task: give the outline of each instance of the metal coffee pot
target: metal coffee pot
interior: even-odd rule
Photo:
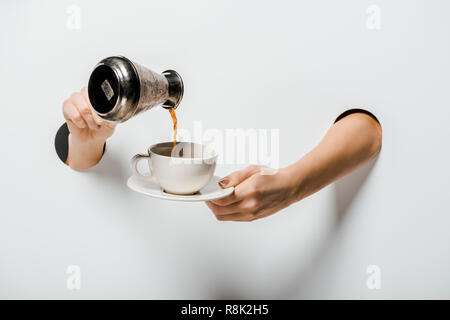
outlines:
[[[88,87],[88,91],[89,99],[94,110],[100,117],[108,121],[115,122],[123,122],[140,113],[160,105],[168,109],[173,108],[177,108],[181,101],[184,89],[182,80],[179,74],[173,70],[167,70],[160,74],[154,72],[122,56],[113,56],[101,60],[95,67],[90,76]]]

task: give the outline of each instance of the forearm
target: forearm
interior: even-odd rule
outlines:
[[[382,136],[381,127],[378,122],[368,115],[360,113],[356,113],[348,116],[335,123],[328,131],[318,146],[295,163],[286,168],[292,178],[292,184],[294,201],[298,201],[318,191],[327,185],[356,169],[374,157],[380,151]]]
[[[69,143],[68,154],[66,162],[72,169],[81,170],[88,169],[94,166],[101,160],[103,153],[105,143],[105,139],[94,139],[87,141],[79,141],[72,136],[70,133],[68,137]]]

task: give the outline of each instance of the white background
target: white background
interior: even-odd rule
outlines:
[[[0,3],[1,172],[0,231],[0,298],[193,298],[450,298],[449,123],[450,109],[450,5],[449,1],[181,1],[9,1]],[[194,120],[202,121],[203,129],[255,128],[280,130],[280,166],[294,162],[316,145],[339,113],[350,107],[366,107],[377,115],[383,124],[383,148],[376,160],[335,184],[271,217],[250,223],[218,222],[203,203],[180,203],[153,199],[130,191],[125,184],[130,173],[129,158],[154,143],[171,139],[171,116],[162,108],[154,109],[119,125],[99,166],[85,172],[76,172],[65,166],[56,156],[53,145],[55,132],[63,122],[62,101],[86,84],[93,66],[101,59],[118,53],[159,72],[172,67],[184,77],[185,97],[178,111],[180,128],[193,129]],[[67,290],[67,266],[78,265],[81,269],[81,290]],[[81,29],[74,30],[67,28],[67,7],[73,3],[81,8]],[[368,265],[381,267],[381,290],[369,290],[366,285]],[[374,4],[381,8],[381,30],[367,29],[367,7]],[[217,175],[223,175],[246,164],[217,167]]]

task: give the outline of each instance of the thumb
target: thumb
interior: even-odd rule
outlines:
[[[233,186],[235,186],[239,184],[254,174],[260,171],[261,170],[261,166],[255,165],[251,165],[241,170],[237,171],[236,171],[225,177],[221,179],[218,183],[222,188],[227,188]]]

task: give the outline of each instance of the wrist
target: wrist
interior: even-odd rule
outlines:
[[[69,149],[66,164],[72,168],[78,170],[87,169],[97,164],[101,159],[103,154],[104,146],[106,139],[98,139],[80,140],[71,134],[70,133],[68,138],[69,144]]]
[[[280,172],[282,176],[287,194],[287,199],[288,197],[290,203],[298,202],[304,198],[304,178],[300,170],[294,165],[290,165],[290,166],[280,169]]]
[[[77,134],[75,135],[71,133],[69,133],[69,143],[72,142],[77,145],[81,146],[92,147],[100,145],[103,145],[106,141],[106,137],[100,137],[97,135],[90,135],[86,137],[84,136],[80,136]]]

